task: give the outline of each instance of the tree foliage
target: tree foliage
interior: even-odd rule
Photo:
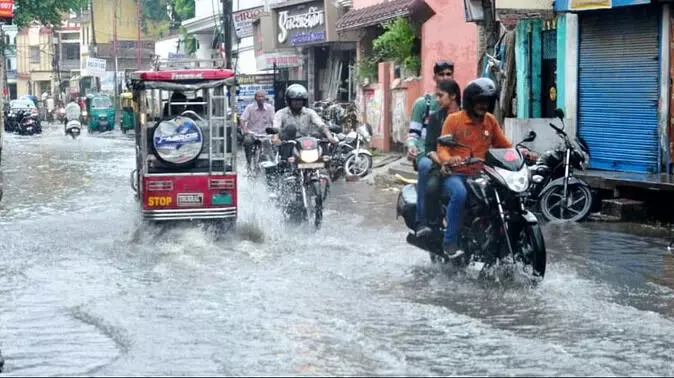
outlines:
[[[178,31],[182,22],[187,19],[194,17],[195,11],[195,4],[194,0],[140,0],[142,3],[143,31],[150,36],[154,38],[160,38]]]
[[[415,27],[410,21],[401,17],[399,17],[394,20],[382,23],[384,31],[381,35],[374,39],[372,43],[372,53],[367,56],[363,56],[359,64],[359,75],[361,79],[377,77],[377,66],[379,62],[388,61],[393,61],[397,64],[401,65],[413,72],[418,72],[421,65],[420,57],[414,54],[415,46],[415,41],[417,38]]]
[[[15,0],[14,24],[20,28],[28,25],[35,21],[47,26],[58,25],[61,23],[62,15],[72,10],[78,10],[86,6],[88,0]]]

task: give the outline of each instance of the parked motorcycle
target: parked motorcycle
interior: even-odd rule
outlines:
[[[312,219],[315,227],[320,228],[323,217],[323,205],[329,190],[330,181],[328,177],[320,172],[329,160],[329,155],[323,153],[326,149],[326,142],[313,137],[305,137],[295,138],[292,128],[287,126],[285,132],[287,134],[278,149],[279,158],[274,167],[267,167],[267,173],[273,172],[277,174],[279,187],[280,199],[283,203],[285,215],[291,222],[302,223]],[[265,131],[269,134],[276,134],[278,130],[268,127]]]
[[[563,142],[555,148],[541,155],[534,165],[530,167],[533,183],[530,189],[527,206],[539,209],[546,220],[573,222],[583,220],[589,215],[593,200],[593,196],[589,186],[584,181],[573,176],[574,169],[583,170],[589,159],[589,152],[586,144],[579,138],[572,142],[565,131],[563,110],[558,109],[554,112],[561,122],[561,128],[549,123]]]
[[[31,110],[16,110],[15,132],[21,135],[27,135],[40,134],[42,131],[41,125],[39,121],[39,115],[34,114]]]
[[[546,268],[546,249],[543,236],[536,216],[525,209],[523,200],[530,186],[530,172],[521,153],[516,149],[489,149],[485,160],[474,158],[471,151],[470,157],[456,166],[472,166],[479,172],[465,181],[468,193],[458,245],[465,254],[452,261],[460,266],[472,265],[483,274],[499,262],[509,261],[522,263],[534,281],[542,279]],[[444,226],[435,229],[428,237],[417,237],[413,231],[408,234],[407,243],[430,252],[432,261],[449,262],[443,251],[442,244]],[[415,185],[410,183],[404,186],[398,197],[397,206],[397,216],[403,216],[406,225],[410,230],[416,230],[416,203],[417,199]],[[445,146],[471,148],[457,143],[453,135],[445,135],[438,138],[438,144]],[[445,220],[448,197],[443,196],[441,206],[441,215]]]
[[[367,175],[372,167],[372,154],[367,147],[371,139],[371,134],[369,130],[369,125],[364,124],[346,134],[339,132],[335,128],[331,129],[333,136],[340,142],[336,145],[330,147],[330,154],[331,158],[329,163],[328,170],[332,181],[338,180],[342,175],[363,177]]]

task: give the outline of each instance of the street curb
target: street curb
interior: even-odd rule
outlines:
[[[413,168],[406,168],[398,165],[398,166],[389,167],[388,172],[390,175],[394,175],[398,174],[408,179],[416,179],[417,175],[415,171],[413,171]]]

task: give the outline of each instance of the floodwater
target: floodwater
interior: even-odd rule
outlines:
[[[0,348],[6,360],[4,375],[514,375],[674,375],[674,260],[664,251],[667,240],[601,224],[547,225],[544,229],[549,254],[546,278],[537,288],[509,287],[480,283],[463,274],[447,272],[430,263],[427,254],[406,244],[403,220],[395,221],[395,194],[363,183],[335,183],[320,232],[283,227],[279,213],[267,200],[263,187],[243,179],[240,188],[240,222],[237,235],[220,239],[197,227],[177,229],[132,241],[139,219],[128,176],[135,162],[132,140],[118,131],[102,135],[84,135],[76,141],[62,135],[62,129],[56,126],[35,137],[7,136],[3,153],[4,197],[0,205]]]

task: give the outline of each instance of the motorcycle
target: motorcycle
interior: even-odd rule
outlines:
[[[69,135],[74,139],[75,139],[80,136],[81,132],[81,123],[77,120],[71,120],[69,121],[68,121],[65,127],[65,135]]]
[[[331,129],[333,135],[339,142],[336,146],[332,146],[330,150],[331,158],[328,169],[332,181],[339,179],[341,175],[363,177],[367,175],[372,166],[372,153],[366,148],[371,139],[371,134],[368,130],[369,126],[364,124],[358,127],[355,131],[351,131],[347,134],[342,133],[335,129]]]
[[[40,134],[42,131],[42,129],[38,118],[39,117],[29,110],[20,110],[16,112],[15,131],[16,132],[21,135],[27,135]]]
[[[465,254],[451,261],[462,267],[473,266],[483,275],[499,262],[509,261],[522,263],[534,282],[544,278],[546,266],[546,249],[543,236],[536,216],[524,208],[524,204],[530,184],[530,172],[521,153],[515,148],[499,149],[489,149],[485,160],[473,157],[472,149],[457,142],[453,135],[445,135],[438,138],[438,144],[450,147],[462,147],[471,150],[470,157],[458,164],[454,168],[463,166],[476,168],[477,174],[467,178],[465,183],[468,193],[458,244]],[[450,262],[443,250],[442,243],[444,232],[444,226],[436,228],[429,236],[419,237],[412,231],[407,235],[407,242],[430,253],[432,262]],[[416,187],[409,180],[398,196],[397,207],[397,217],[402,216],[407,226],[410,230],[416,230]],[[448,197],[443,195],[441,206],[441,215],[445,220],[447,208]]]
[[[546,220],[573,222],[581,221],[589,215],[593,201],[593,196],[589,186],[582,180],[573,176],[574,169],[583,170],[589,159],[589,153],[586,143],[577,137],[575,142],[571,141],[565,131],[563,110],[558,109],[554,112],[561,122],[561,128],[549,123],[563,142],[555,148],[541,155],[534,165],[530,167],[533,182],[531,186],[527,205],[532,208],[539,207],[542,214]]]
[[[311,137],[303,137],[295,138],[295,131],[286,132],[287,134],[278,149],[278,161],[265,164],[265,170],[267,174],[275,174],[277,179],[270,179],[278,183],[280,198],[283,204],[286,217],[293,223],[303,223],[313,217],[313,224],[317,229],[321,227],[323,216],[323,205],[329,191],[330,179],[320,171],[331,158],[323,152],[327,150],[326,141]],[[271,128],[266,128],[266,134],[277,134],[278,130]],[[286,127],[286,130],[292,130],[292,127]]]

